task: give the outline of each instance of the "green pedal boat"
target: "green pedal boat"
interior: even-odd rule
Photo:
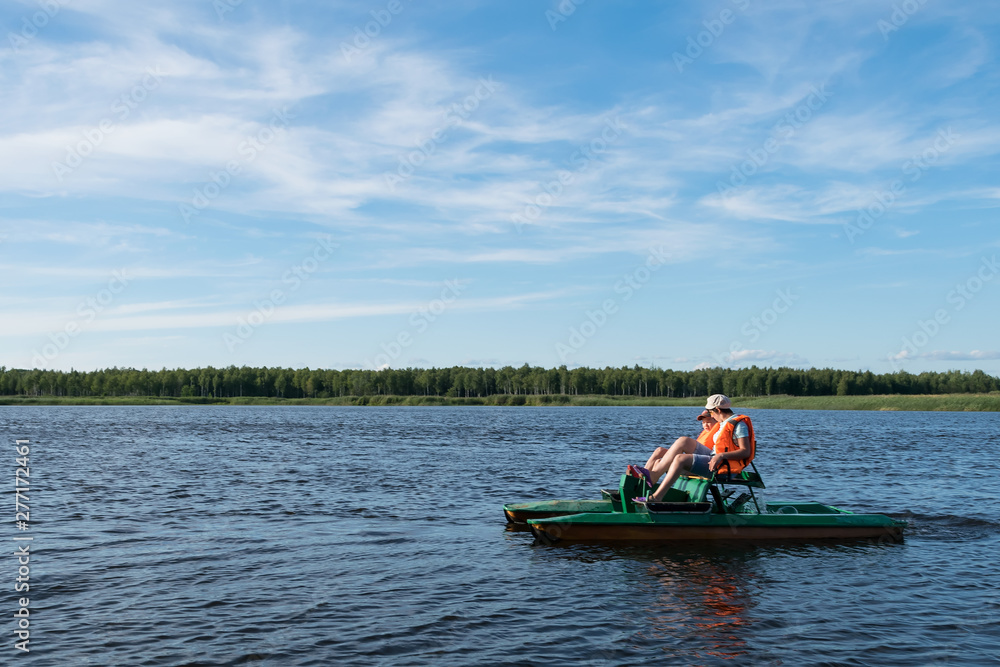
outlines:
[[[602,498],[591,500],[562,500],[509,504],[502,508],[509,523],[527,525],[539,541],[545,543],[611,541],[651,542],[688,540],[785,540],[874,539],[892,542],[901,541],[906,523],[880,514],[858,514],[814,502],[763,502],[753,490],[766,488],[756,468],[732,475],[715,476],[711,478],[680,477],[661,502],[637,502],[633,498],[651,495],[652,491],[643,480],[623,474],[617,490],[602,490]]]

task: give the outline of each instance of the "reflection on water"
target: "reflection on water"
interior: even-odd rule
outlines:
[[[725,659],[735,659],[747,654],[747,644],[741,631],[751,623],[747,613],[752,609],[751,584],[754,575],[751,563],[737,559],[722,560],[701,555],[684,556],[664,556],[648,567],[655,603],[647,609],[650,639],[663,642],[677,642],[700,647],[707,655]]]
[[[942,583],[933,577],[909,575],[903,579],[890,574],[907,548],[905,544],[870,540],[855,540],[847,542],[824,541],[757,544],[736,542],[647,545],[578,544],[554,548],[535,545],[535,553],[572,568],[576,580],[594,583],[593,565],[614,569],[624,588],[620,593],[626,601],[618,607],[602,603],[601,609],[615,618],[613,625],[628,632],[622,646],[600,652],[601,664],[634,664],[633,655],[668,664],[805,664],[800,656],[789,661],[787,647],[822,642],[830,654],[848,650],[859,637],[859,627],[865,627],[868,639],[880,645],[898,622],[887,616],[885,629],[863,624],[867,612],[882,605],[891,610],[896,603],[883,600],[901,593],[919,600],[922,590],[933,590]],[[911,655],[921,665],[926,646]],[[834,571],[842,581],[829,581]]]

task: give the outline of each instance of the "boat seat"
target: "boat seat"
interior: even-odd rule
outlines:
[[[698,503],[690,502],[646,502],[646,511],[652,514],[707,514],[711,512],[713,505],[711,502],[702,502]]]
[[[713,475],[711,490],[718,509],[725,512],[735,512],[748,501],[752,502],[758,513],[766,512],[766,505],[762,508],[757,496],[753,493],[753,488],[766,488],[759,473],[751,460],[749,467],[737,473],[725,473]],[[732,492],[726,490],[725,486],[739,486],[746,487],[747,492],[740,495],[738,499],[727,506],[724,502]],[[724,495],[720,494],[717,487],[722,487]]]
[[[766,488],[759,473],[751,460],[750,467],[738,473],[716,473],[710,478],[691,476],[681,476],[664,497],[664,502],[704,502],[707,496],[710,493],[717,513],[732,513],[751,500],[760,513],[761,508],[757,498],[753,492],[754,488]],[[724,488],[728,486],[741,486],[747,488],[748,494],[743,494],[735,501],[726,503],[736,490]]]
[[[739,473],[719,474],[715,475],[713,481],[723,486],[732,485],[743,486],[757,488],[766,488],[760,475],[755,471],[747,471],[745,470]]]
[[[638,479],[627,474],[623,474],[620,478],[618,497],[619,499],[620,511],[627,514],[636,512],[637,511],[633,498],[648,495],[649,489],[644,480]],[[612,496],[612,501],[615,511],[619,511],[617,506],[614,506],[614,501]]]
[[[601,489],[602,498],[606,500],[610,500],[612,504],[612,510],[615,512],[622,512],[621,493],[619,489]]]
[[[661,499],[661,503],[705,503],[712,482],[709,478],[681,476]],[[629,513],[637,511],[631,498],[651,495],[654,489],[649,487],[644,480],[632,477],[628,475],[622,475],[617,493],[611,490],[602,490],[602,495],[611,499],[613,504],[614,510]]]
[[[733,494],[733,490],[726,490],[725,486],[744,486],[749,492],[749,498],[760,511],[753,488],[765,488],[761,477],[751,461],[750,468],[738,473],[716,474],[709,478],[689,475],[679,477],[658,504],[701,504],[707,502],[714,504],[716,513],[725,513],[735,511],[738,506],[746,503],[747,499],[728,504],[726,502]],[[626,475],[621,475],[619,490],[602,490],[602,496],[612,500],[614,510],[629,513],[637,511],[631,498],[650,495],[653,489],[646,485],[645,481]],[[707,501],[710,493],[712,500]]]
[[[711,484],[711,480],[707,478],[692,476],[681,476],[666,493],[663,499],[664,502],[688,502],[697,503],[704,502]]]

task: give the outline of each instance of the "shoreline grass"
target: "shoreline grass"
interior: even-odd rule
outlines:
[[[119,397],[38,397],[0,396],[0,406],[133,406],[156,405],[197,406],[220,405],[256,406],[305,405],[332,406],[635,406],[702,406],[705,398],[626,397],[602,395],[573,396],[563,395],[521,395],[479,397],[401,396],[388,395],[293,399],[258,397],[207,398]],[[733,397],[733,404],[738,408],[768,409],[851,410],[876,411],[951,411],[1000,412],[1000,391],[987,394],[879,395],[857,396],[793,396]]]

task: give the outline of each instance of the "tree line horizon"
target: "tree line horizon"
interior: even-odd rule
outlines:
[[[255,397],[292,399],[390,395],[405,396],[480,397],[495,395],[600,395],[630,397],[688,398],[720,393],[731,396],[750,397],[775,395],[808,396],[983,393],[1000,391],[1000,379],[981,370],[910,373],[903,371],[888,374],[832,369],[760,368],[756,366],[736,369],[718,367],[688,371],[639,367],[569,368],[544,368],[525,364],[519,368],[465,367],[385,369],[325,369],[235,366],[153,370],[115,367],[92,371],[28,369],[10,369],[0,366],[0,396],[215,398]]]

